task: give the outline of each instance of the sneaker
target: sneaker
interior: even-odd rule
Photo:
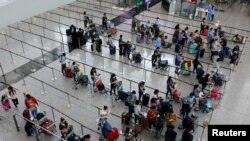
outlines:
[[[199,117],[192,114],[191,116],[192,118],[197,119]]]

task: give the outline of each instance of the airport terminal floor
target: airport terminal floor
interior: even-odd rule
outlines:
[[[213,21],[205,20],[205,24],[212,28],[217,29],[217,33],[223,32],[223,37],[214,36],[215,42],[219,44],[221,39],[227,42],[228,52],[224,52],[224,46],[216,54],[214,50],[210,48],[214,43],[208,43],[207,36],[215,32],[205,30],[200,35],[201,19],[169,15],[167,11],[163,8],[160,0],[153,0],[149,7],[143,6],[138,10],[135,6],[125,7],[108,0],[78,0],[7,26],[0,30],[0,93],[1,97],[0,116],[0,141],[56,141],[60,140],[75,141],[82,141],[86,140],[97,141],[107,140],[113,138],[118,141],[127,141],[131,137],[135,141],[166,141],[165,132],[174,130],[177,134],[176,141],[181,140],[186,131],[193,136],[193,141],[207,141],[207,124],[250,124],[250,108],[248,91],[250,80],[248,59],[250,59],[248,45],[248,40],[250,33],[248,10],[247,5],[243,4],[238,1],[229,6],[224,10],[220,10],[221,5],[215,5],[215,15]],[[204,73],[197,79],[198,69],[193,72],[193,61],[198,57]],[[151,36],[147,36],[147,27],[141,27],[153,24]],[[159,37],[153,38],[159,28],[161,38],[167,37],[163,44],[162,39]],[[107,29],[103,27],[103,16],[106,12],[107,24]],[[180,40],[182,33],[188,36],[187,42]],[[197,38],[200,42],[188,44],[191,39]],[[169,114],[176,115],[175,121],[169,120]],[[236,51],[237,57],[237,63],[232,63]],[[184,109],[191,98],[192,100],[188,105],[191,110]],[[197,37],[189,34],[198,30]],[[62,118],[68,123],[66,128],[62,122]],[[205,79],[205,74],[210,74],[211,79]],[[191,121],[193,131],[189,131],[189,125]],[[143,92],[142,97],[139,101],[139,91]],[[197,44],[197,49],[192,50],[193,44]],[[90,73],[94,66],[97,72]],[[28,113],[28,120],[24,114],[24,110]],[[141,113],[136,124],[137,117],[136,113]],[[237,40],[234,35],[238,35],[241,41]],[[89,77],[85,85],[85,75]],[[120,137],[116,138],[116,128]],[[167,90],[173,91],[166,96]],[[15,108],[16,98],[19,104]],[[111,78],[111,74],[115,74],[115,78]],[[155,59],[155,66],[151,65]],[[27,136],[27,129],[31,136]],[[108,110],[103,109],[105,104]],[[83,30],[84,34],[77,31]],[[179,23],[179,29],[175,27]],[[238,46],[239,50],[233,50]],[[201,50],[205,50],[202,56]],[[147,94],[149,94],[149,98],[147,102]],[[132,129],[127,133],[126,129]],[[136,27],[131,26],[134,22]],[[183,32],[187,26],[188,30]],[[146,82],[143,86],[141,82]],[[194,89],[197,84],[198,88]],[[235,37],[235,41],[231,40]]]

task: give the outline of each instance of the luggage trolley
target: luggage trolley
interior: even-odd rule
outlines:
[[[117,32],[117,30],[115,26],[114,27],[114,22],[109,21],[108,26],[108,28],[107,33],[110,34],[108,33],[112,34],[116,34]]]
[[[38,113],[37,118],[38,123],[42,128],[41,127],[38,131],[40,132],[38,133],[43,133],[49,135],[51,135],[51,133],[55,133],[56,131],[56,126],[54,122],[46,117],[46,112],[42,112],[44,113]]]
[[[109,92],[108,91],[108,90],[103,83],[101,79],[100,74],[99,73],[96,77],[95,75],[95,83],[94,92],[105,93]]]

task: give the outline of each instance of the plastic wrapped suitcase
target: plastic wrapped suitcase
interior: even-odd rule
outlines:
[[[215,87],[211,90],[210,97],[214,99],[219,99],[220,97],[220,89]]]
[[[109,140],[110,141],[116,141],[119,137],[119,132],[118,128],[113,127],[112,130],[107,133],[107,137]]]
[[[71,78],[73,77],[73,74],[70,67],[66,67],[64,70],[64,73],[66,77]]]
[[[182,94],[181,90],[177,89],[173,91],[173,95],[171,96],[173,96],[173,100],[176,100],[174,101],[179,102]]]
[[[4,100],[2,104],[4,109],[8,110],[9,109],[11,108],[9,100],[7,99],[8,100]]]
[[[129,113],[123,112],[122,115],[122,123],[128,125],[129,125],[130,121],[130,117]]]
[[[189,53],[192,54],[197,54],[197,50],[198,44],[194,43],[190,45],[189,49]]]

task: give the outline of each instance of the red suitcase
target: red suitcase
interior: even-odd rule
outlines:
[[[70,67],[66,67],[64,70],[64,73],[66,77],[71,78],[73,77],[73,74]]]
[[[206,27],[203,32],[203,36],[208,36],[208,29]]]
[[[216,99],[220,98],[220,90],[221,89],[217,88],[214,87],[211,92],[210,95],[211,98]]]
[[[2,104],[4,109],[8,110],[9,109],[11,108],[9,100],[7,99],[8,100],[4,100]]]
[[[119,130],[118,129],[114,127],[114,128],[111,129],[113,130],[107,133],[107,138],[111,141],[116,141],[119,137]]]
[[[25,109],[22,114],[23,114],[24,119],[30,120],[30,118],[31,118],[29,109]]]
[[[130,121],[130,117],[129,113],[123,112],[122,115],[122,123],[127,124],[125,125],[129,125]]]

